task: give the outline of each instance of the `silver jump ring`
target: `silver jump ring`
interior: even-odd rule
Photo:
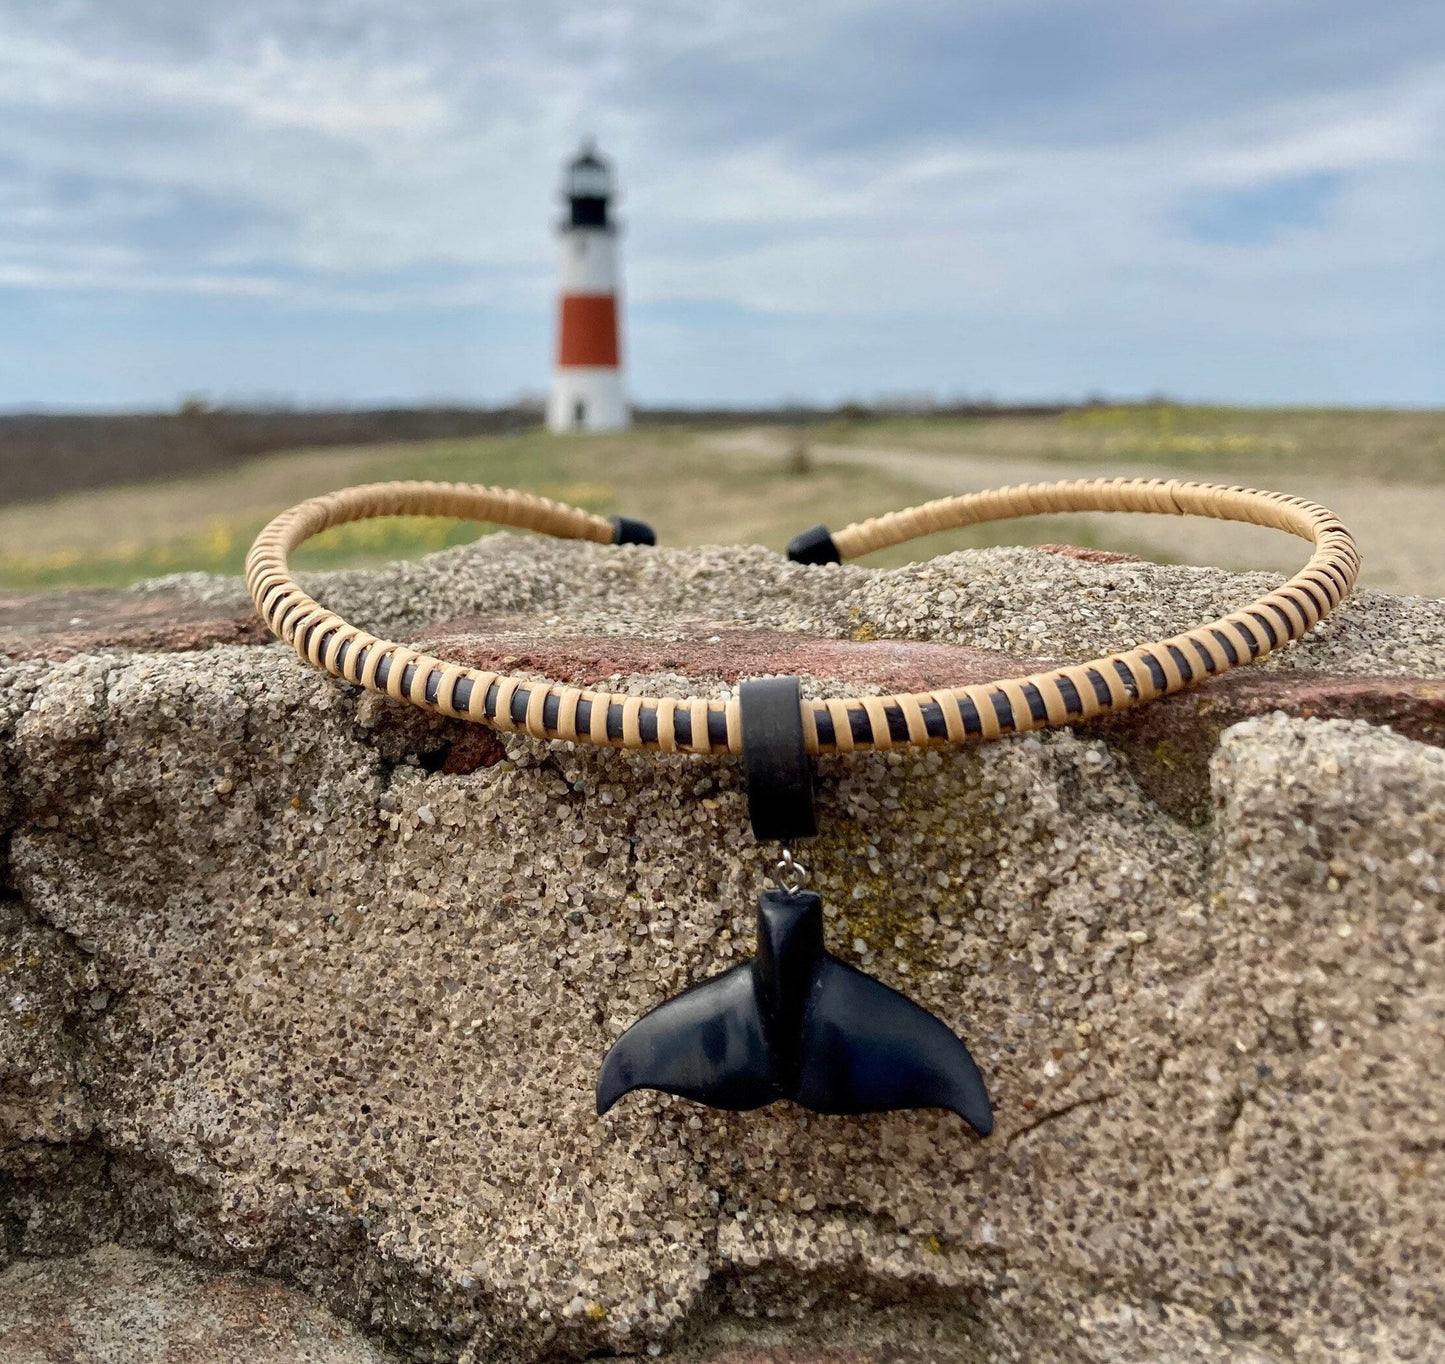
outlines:
[[[774,868],[774,877],[779,887],[790,894],[796,894],[808,885],[810,874],[807,867],[793,858],[790,848],[785,845],[779,859]]]

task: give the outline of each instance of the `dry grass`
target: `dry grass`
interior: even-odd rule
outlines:
[[[1297,473],[1360,477],[1391,484],[1445,484],[1445,411],[1388,410],[1256,409],[1160,404],[1091,407],[1050,418],[900,419],[833,427],[827,438],[838,443],[865,443],[998,460],[1020,460],[1097,465],[1102,461],[1121,473],[1134,473],[1134,465],[1167,466],[1173,474],[1236,482],[1243,478],[1282,481]]]
[[[1088,476],[1180,476],[1277,489],[1308,497],[1336,511],[1354,531],[1364,553],[1364,585],[1425,597],[1445,595],[1445,413],[1193,408],[1161,405],[1086,409],[1050,419],[880,422],[831,432],[814,446],[819,461],[882,469],[913,482],[933,496],[1008,483]],[[1127,535],[1152,558],[1290,571],[1301,563],[1298,544],[1271,532],[1227,523],[1167,518],[1086,518],[1100,544],[1124,548],[1118,537]],[[932,552],[951,546],[946,537],[938,537]]]
[[[270,455],[209,476],[82,493],[0,509],[0,588],[120,583],[187,568],[235,573],[256,530],[279,508],[345,484],[392,478],[433,478],[521,486],[605,513],[622,512],[654,523],[666,544],[754,540],[780,549],[793,532],[820,521],[836,526],[944,492],[1032,479],[1101,473],[1179,474],[1300,490],[1356,520],[1383,587],[1445,594],[1445,553],[1437,530],[1445,513],[1445,413],[1289,412],[1147,406],[1089,409],[1055,418],[907,419],[842,423],[806,432],[807,471],[795,470],[799,433],[780,427],[721,432],[649,427],[618,435],[557,438],[540,433]],[[1190,523],[1071,517],[971,529],[878,557],[880,565],[967,545],[1064,540],[1176,559],[1281,567],[1299,562],[1298,548],[1248,529],[1195,527]],[[409,518],[341,528],[302,552],[312,566],[416,556],[475,536],[478,526]]]
[[[801,477],[788,472],[784,461],[765,451],[721,452],[693,432],[663,428],[606,436],[555,438],[541,433],[274,455],[202,478],[87,492],[0,509],[0,587],[42,587],[78,584],[120,584],[184,568],[235,573],[252,538],[271,515],[296,501],[343,485],[388,479],[441,479],[518,486],[607,514],[619,512],[651,521],[668,544],[759,539],[780,545],[798,528],[827,517],[846,520],[876,507],[878,496],[903,501],[916,491],[910,483],[846,465]],[[297,560],[315,566],[413,556],[475,536],[478,527],[409,519],[341,528],[304,549]]]

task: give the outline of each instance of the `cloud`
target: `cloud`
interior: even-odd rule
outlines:
[[[912,388],[951,384],[959,336],[993,338],[1017,353],[977,348],[978,387],[1007,388],[1037,360],[1031,392],[1062,392],[1080,376],[1065,355],[1103,352],[1102,385],[1189,388],[1200,344],[1360,344],[1359,397],[1390,383],[1387,330],[1418,347],[1443,344],[1427,283],[1439,279],[1445,109],[1445,11],[1433,3],[1276,0],[1191,8],[1124,0],[837,0],[824,10],[744,0],[602,0],[598,3],[340,0],[322,4],[70,0],[65,6],[0,0],[0,288],[39,299],[133,298],[162,333],[166,298],[228,297],[270,309],[278,335],[306,310],[367,316],[365,328],[461,309],[484,318],[550,315],[557,163],[583,133],[595,132],[620,163],[629,298],[638,310],[634,385],[657,399],[767,398],[738,348],[776,343],[805,362],[817,392],[869,392],[867,336],[887,334]],[[538,380],[510,341],[473,396]],[[648,339],[698,357],[693,390]],[[0,377],[0,403],[26,400]],[[1427,379],[1416,400],[1443,395]]]
[[[416,65],[376,68],[345,60],[296,57],[284,51],[275,37],[265,38],[245,60],[213,60],[180,66],[161,60],[120,59],[93,55],[61,42],[38,40],[11,32],[0,52],[8,101],[42,110],[124,108],[137,104],[189,113],[212,111],[239,118],[258,129],[300,129],[338,137],[363,136],[377,131],[435,133],[445,105],[427,86],[427,72]]]

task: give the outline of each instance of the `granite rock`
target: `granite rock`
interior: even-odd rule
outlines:
[[[362,1364],[397,1364],[397,1357],[367,1340],[353,1325],[336,1321],[305,1294],[250,1274],[219,1271],[150,1252],[102,1246],[76,1257],[27,1260],[0,1272],[0,1338],[6,1364],[89,1364],[89,1360],[111,1364]]]
[[[219,639],[81,638],[62,609],[65,648],[46,649],[34,628],[0,668],[0,826],[8,830],[0,927],[0,1257],[8,1279],[122,1254],[185,1257],[184,1274],[264,1273],[368,1334],[347,1347],[427,1360],[541,1360],[645,1352],[679,1360],[1427,1360],[1445,1356],[1445,1107],[1437,1082],[1445,1041],[1445,755],[1439,747],[1445,625],[1438,604],[1377,596],[1352,601],[1319,635],[1249,673],[1252,701],[1229,708],[1215,685],[1112,722],[963,749],[822,761],[819,839],[806,850],[837,952],[917,998],[965,1036],[992,1086],[999,1127],[982,1142],[946,1113],[827,1119],[788,1106],[736,1116],[647,1093],[595,1117],[591,1087],[604,1049],[651,1004],[749,954],[753,907],[769,858],[751,842],[736,763],[625,755],[488,735],[333,683],[245,633],[234,583],[193,579],[148,585],[147,631],[167,599],[223,624]],[[627,691],[722,693],[762,657],[822,694],[878,680],[1081,656],[1181,628],[1240,603],[1263,583],[1214,572],[1014,551],[964,553],[893,573],[799,569],[757,549],[640,552],[496,537],[418,564],[317,580],[315,591],[368,627]]]

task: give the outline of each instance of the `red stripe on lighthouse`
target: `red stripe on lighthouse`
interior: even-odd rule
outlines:
[[[559,366],[617,367],[619,363],[618,329],[615,298],[611,295],[564,295],[561,300],[558,354]]]

